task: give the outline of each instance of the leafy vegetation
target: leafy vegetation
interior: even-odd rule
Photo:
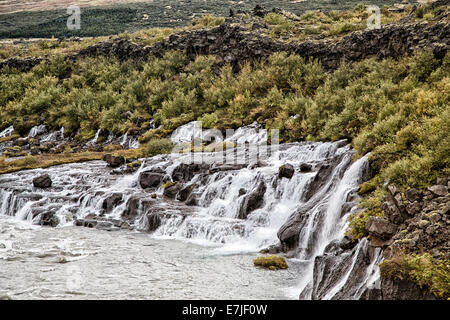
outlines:
[[[421,288],[429,291],[439,298],[448,299],[450,298],[450,260],[440,260],[434,259],[432,255],[428,253],[422,254],[409,254],[411,255],[402,254],[391,259],[387,260],[380,264],[380,270],[382,277],[395,280],[411,280],[418,284]]]
[[[91,139],[97,130],[101,129],[119,134],[145,131],[152,118],[161,128],[149,131],[141,137],[141,142],[164,137],[177,127],[192,120],[204,120],[204,127],[233,128],[256,121],[270,128],[279,128],[281,141],[314,140],[335,140],[345,136],[354,137],[353,143],[359,157],[371,151],[370,160],[378,173],[376,179],[371,182],[370,190],[379,189],[385,180],[400,186],[421,187],[428,185],[438,177],[449,173],[449,155],[450,144],[448,135],[450,123],[450,54],[441,61],[436,59],[431,52],[423,51],[398,61],[387,59],[383,61],[368,59],[350,66],[344,64],[334,73],[326,73],[317,61],[306,61],[300,56],[283,53],[273,54],[268,61],[242,65],[241,72],[234,74],[230,65],[223,66],[218,74],[213,70],[216,60],[211,56],[200,56],[190,62],[183,53],[174,51],[161,58],[150,57],[142,66],[130,61],[120,63],[112,59],[92,58],[69,62],[57,55],[24,74],[13,70],[4,70],[0,77],[0,130],[13,124],[19,134],[25,135],[31,127],[44,123],[54,130],[64,126],[66,133],[82,140]]]
[[[152,140],[151,140],[143,146],[143,156],[148,157],[150,157],[161,154],[167,154],[171,152],[173,148],[173,146],[172,142],[168,139],[154,139]]]

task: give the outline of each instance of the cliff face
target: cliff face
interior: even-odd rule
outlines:
[[[370,246],[382,248],[384,257],[388,262],[405,254],[417,254],[430,253],[433,259],[444,261],[450,261],[450,198],[449,194],[450,184],[450,177],[438,179],[435,185],[423,190],[411,188],[403,192],[392,185],[388,187],[388,193],[383,199],[382,206],[386,218],[372,217],[367,221],[366,228],[369,232]],[[428,286],[420,287],[406,272],[402,272],[402,265],[398,263],[398,270],[381,270],[381,288],[367,293],[363,298],[380,298],[390,300],[408,300],[437,299]]]
[[[215,28],[185,31],[171,35],[168,39],[151,46],[145,46],[137,44],[125,39],[113,39],[90,46],[67,58],[72,59],[89,56],[112,56],[122,60],[131,59],[138,60],[145,60],[150,54],[160,57],[170,50],[184,50],[192,59],[199,55],[216,55],[219,59],[219,64],[230,63],[238,70],[240,64],[246,61],[253,61],[267,58],[273,53],[282,51],[296,53],[308,59],[318,59],[326,69],[331,71],[339,67],[341,61],[354,62],[373,56],[380,59],[390,57],[397,58],[420,49],[428,49],[433,51],[436,57],[441,58],[445,55],[450,45],[450,25],[447,20],[449,14],[445,11],[429,22],[406,22],[385,25],[378,29],[358,31],[349,34],[337,40],[314,40],[286,43],[274,40],[264,35],[264,30],[268,28],[261,20],[240,16],[228,17],[223,24]],[[11,59],[0,63],[0,68],[7,66],[13,67],[26,72],[41,62],[41,59]],[[254,16],[261,16],[259,12],[253,12]]]
[[[327,70],[335,70],[343,60],[350,62],[359,61],[372,56],[379,58],[393,57],[397,58],[420,49],[429,49],[433,51],[436,57],[443,58],[450,45],[450,25],[443,20],[447,17],[442,15],[441,20],[431,24],[424,22],[387,25],[379,29],[360,31],[352,33],[335,42],[327,40],[301,42],[288,44],[276,41],[262,35],[258,30],[264,27],[255,22],[249,30],[230,20],[215,28],[173,34],[169,39],[150,47],[142,47],[126,40],[112,40],[89,47],[80,52],[78,56],[114,56],[122,60],[130,58],[137,59],[143,59],[149,55],[161,56],[169,50],[185,50],[188,55],[193,58],[198,55],[216,55],[222,63],[231,63],[236,67],[241,63],[269,57],[272,53],[284,51],[296,53],[306,58],[318,59]]]

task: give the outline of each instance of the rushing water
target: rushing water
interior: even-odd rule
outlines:
[[[293,298],[294,290],[287,288],[296,280],[295,264],[291,264],[291,269],[275,272],[254,268],[252,262],[255,255],[240,255],[224,256],[212,254],[211,248],[175,240],[156,240],[143,233],[120,231],[110,232],[86,228],[69,227],[46,228],[33,225],[10,217],[0,216],[0,298],[23,299],[286,299]]]
[[[0,285],[0,292],[18,298],[61,297],[70,298],[77,294],[85,298],[241,298],[264,299],[300,298],[307,299],[358,299],[367,287],[376,285],[380,253],[370,249],[366,241],[360,241],[353,249],[344,251],[338,248],[338,242],[343,239],[349,214],[356,210],[357,190],[367,166],[367,156],[352,162],[353,151],[342,141],[331,143],[297,143],[284,145],[255,165],[223,169],[219,163],[223,155],[219,153],[205,154],[204,160],[210,156],[206,171],[197,172],[186,178],[183,184],[196,186],[192,194],[196,200],[194,206],[163,196],[163,189],[143,190],[138,182],[143,171],[163,172],[169,180],[174,178],[174,173],[192,158],[192,154],[173,154],[144,159],[140,168],[133,174],[113,175],[102,160],[13,173],[0,176],[0,215],[13,216],[2,220],[1,240],[12,239],[13,248],[2,250],[2,277],[9,279]],[[289,253],[289,271],[268,272],[253,268],[252,260],[259,250],[279,244],[280,231],[293,229],[298,243]],[[78,266],[87,282],[80,292],[72,292],[64,287],[66,265]],[[95,217],[105,220],[96,227],[112,232],[73,227],[74,220]],[[54,182],[50,189],[33,188],[32,179],[43,173],[48,173]],[[38,223],[49,211],[57,218],[58,228],[35,227],[31,223]],[[250,125],[235,134],[240,138],[245,130],[248,139],[258,142],[263,134]],[[292,164],[296,169],[291,179],[279,178],[278,171],[282,164]],[[149,214],[156,213],[161,221],[158,228],[149,232]],[[258,194],[263,199],[257,207],[247,210],[248,198]],[[174,139],[182,141],[187,132],[183,127],[177,131]],[[19,262],[26,272],[15,274]],[[117,198],[111,208],[106,205],[111,197]],[[310,170],[299,170],[301,164],[309,164]],[[104,276],[110,285],[100,285]],[[39,276],[47,280],[39,284]],[[29,292],[24,288],[33,283]],[[142,281],[147,285],[139,288]]]

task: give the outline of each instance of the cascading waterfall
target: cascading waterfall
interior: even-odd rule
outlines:
[[[96,144],[98,140],[101,130],[99,129],[98,129],[95,135],[92,139],[88,141],[86,145],[88,146],[92,146]]]
[[[0,214],[13,216],[38,223],[49,213],[56,217],[60,226],[71,224],[80,219],[102,219],[108,222],[108,230],[125,227],[144,231],[149,229],[148,213],[157,212],[161,223],[152,233],[153,237],[185,239],[206,245],[213,245],[215,254],[232,254],[246,252],[255,252],[279,244],[279,232],[293,221],[300,226],[297,235],[298,243],[289,253],[293,263],[299,263],[302,267],[300,281],[295,284],[301,299],[358,299],[366,288],[377,283],[377,265],[380,261],[380,252],[372,252],[365,240],[361,241],[349,250],[338,249],[346,228],[348,215],[356,209],[357,189],[362,180],[367,166],[367,156],[352,163],[353,152],[343,140],[332,143],[320,143],[304,142],[280,145],[279,150],[262,160],[258,165],[240,166],[233,168],[213,170],[214,163],[205,171],[195,173],[185,181],[185,185],[194,185],[195,205],[188,205],[181,201],[164,197],[164,190],[161,186],[153,190],[143,190],[138,182],[142,172],[160,170],[169,181],[174,172],[182,163],[186,163],[189,154],[169,154],[146,159],[135,173],[126,175],[113,175],[103,161],[94,161],[81,164],[71,164],[7,174],[0,176]],[[53,180],[53,187],[46,189],[33,188],[32,178],[47,172]],[[278,178],[279,166],[290,163],[296,170],[291,178]],[[247,130],[247,139],[260,141],[262,134],[250,126]],[[367,255],[371,255],[369,265],[361,263]],[[300,170],[301,164],[309,166],[309,170]],[[97,227],[106,225],[98,222]],[[340,272],[329,272],[334,269]]]
[[[14,131],[14,127],[12,126],[9,127],[0,132],[0,138],[4,138],[10,136],[11,136],[11,135]]]

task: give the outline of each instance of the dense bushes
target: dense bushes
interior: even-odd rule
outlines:
[[[163,138],[178,126],[193,120],[203,120],[205,126],[222,129],[236,127],[256,121],[270,128],[280,128],[281,141],[312,140],[334,140],[344,137],[352,137],[359,157],[371,151],[370,158],[379,178],[371,190],[379,188],[386,179],[400,186],[426,186],[437,177],[449,173],[449,164],[450,82],[450,54],[440,61],[429,52],[424,51],[398,61],[368,59],[350,66],[344,64],[332,74],[324,72],[319,63],[305,60],[300,56],[283,53],[273,54],[268,61],[242,65],[240,73],[234,74],[230,65],[225,65],[217,72],[215,57],[201,56],[190,62],[181,52],[169,52],[162,58],[151,57],[143,66],[130,61],[120,63],[112,59],[98,58],[69,62],[58,56],[33,68],[30,72],[19,74],[13,70],[6,70],[0,76],[0,129],[13,124],[21,134],[26,134],[31,127],[43,122],[55,129],[64,126],[67,133],[88,140],[100,129],[116,133],[143,132],[151,119],[163,126],[142,136],[141,143],[156,138]]]
[[[163,154],[171,153],[173,148],[173,146],[172,142],[168,139],[153,139],[144,145],[142,149],[143,155],[143,156],[147,157],[151,157],[156,155]]]

